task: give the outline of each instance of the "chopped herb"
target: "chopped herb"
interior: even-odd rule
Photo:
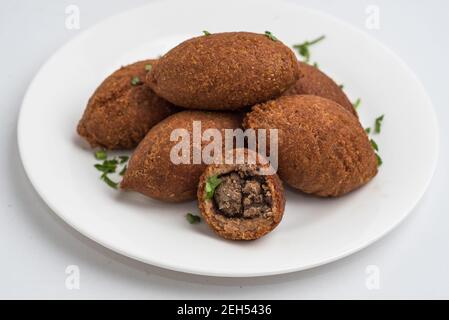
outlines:
[[[377,165],[380,166],[381,166],[383,162],[380,156],[376,153],[375,154],[377,161]]]
[[[375,133],[379,133],[381,132],[381,128],[382,122],[384,118],[384,114],[382,114],[382,115],[375,119]]]
[[[151,71],[152,69],[152,65],[150,64],[146,64],[145,67],[146,72],[147,71]]]
[[[359,98],[353,103],[353,107],[356,109],[359,107],[361,103],[361,99]]]
[[[210,177],[209,177],[206,182],[205,190],[206,192],[206,196],[205,194],[206,199],[212,199],[214,192],[216,188],[222,181],[215,175]]]
[[[342,84],[339,85],[340,89],[344,89],[344,85]]]
[[[120,162],[120,164],[122,164],[128,161],[129,157],[130,156],[119,156]]]
[[[319,69],[318,63],[316,62],[314,62],[313,65],[315,68]]]
[[[107,155],[106,151],[102,150],[98,150],[100,151],[95,152],[95,158],[98,160],[103,160],[107,159]]]
[[[102,164],[95,164],[94,167],[105,174],[110,173],[114,173],[116,170],[117,164],[115,160],[104,160]]]
[[[193,214],[191,213],[187,213],[186,216],[187,221],[191,224],[195,224],[201,222],[201,217]]]
[[[377,143],[372,139],[370,139],[371,146],[372,146],[375,151],[378,151],[379,149]]]
[[[116,157],[111,159],[107,159],[107,156],[105,151],[102,153],[97,152],[95,155],[97,159],[102,160],[102,163],[98,163],[93,166],[102,173],[100,178],[108,184],[111,188],[118,189],[119,182],[114,181],[109,178],[108,174],[115,173],[119,165],[123,165],[119,173],[122,177],[124,175],[127,169],[126,161],[128,161],[129,157],[125,155]]]
[[[265,31],[265,36],[266,36],[273,41],[277,41],[278,39],[269,31]]]
[[[206,30],[203,30],[204,35],[207,36],[211,35],[211,33]]]
[[[106,182],[106,184],[112,188],[117,189],[118,187],[118,183],[113,181],[108,177],[106,173],[104,173],[101,177],[102,180]]]
[[[141,84],[140,78],[136,76],[134,76],[131,80],[131,84],[134,86]]]
[[[310,51],[309,47],[323,40],[326,37],[323,35],[311,41],[306,41],[300,44],[297,44],[293,45],[293,48],[297,50],[299,55],[303,57],[304,59],[303,61],[307,63],[310,61]]]
[[[368,134],[370,134],[371,130],[370,126],[369,128],[368,126],[366,129],[365,127],[365,132]]]

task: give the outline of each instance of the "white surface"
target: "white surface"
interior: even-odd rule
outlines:
[[[2,207],[0,241],[2,260],[0,279],[0,297],[32,297],[87,298],[91,297],[166,298],[333,298],[449,297],[448,256],[448,201],[446,195],[448,172],[444,165],[448,159],[448,144],[442,137],[439,166],[429,190],[409,219],[390,235],[367,249],[341,261],[322,267],[303,272],[260,279],[222,279],[187,275],[166,271],[129,260],[102,248],[78,234],[54,216],[35,193],[24,175],[18,158],[15,131],[18,108],[26,86],[42,62],[58,47],[75,33],[64,28],[64,4],[37,5],[30,1],[27,6],[13,3],[3,5],[0,33],[2,43],[7,43],[10,51],[2,50],[1,105],[3,115],[0,121],[2,156],[0,160],[5,173],[0,183],[0,203]],[[404,1],[379,1],[381,30],[369,32],[396,51],[418,74],[432,98],[439,117],[441,137],[448,136],[448,101],[445,89],[445,74],[448,70],[447,56],[449,49],[443,33],[448,28],[444,15],[443,1],[410,5]],[[364,26],[366,4],[357,1],[340,1],[338,5],[329,0],[314,6],[351,22],[360,28]],[[125,9],[124,4],[98,3],[94,6],[89,2],[80,2],[82,27],[86,27],[98,19]],[[64,284],[66,266],[71,264],[79,265],[81,273],[81,290],[67,290]],[[365,285],[366,277],[365,270],[368,265],[377,265],[380,271],[380,290],[368,290]],[[129,1],[127,8],[142,3]],[[410,140],[419,133],[410,131]],[[421,24],[416,24],[416,16],[420,16]],[[185,250],[192,250],[187,244]],[[304,4],[312,5],[311,1]]]
[[[48,60],[33,81],[24,99],[18,126],[19,151],[26,171],[34,187],[53,211],[82,234],[117,252],[144,262],[178,271],[215,276],[254,276],[271,275],[307,269],[336,260],[367,246],[398,225],[416,204],[428,185],[436,165],[438,136],[436,120],[432,106],[422,86],[404,64],[376,41],[348,25],[321,14],[291,4],[259,0],[242,2],[228,0],[218,15],[210,14],[207,20],[202,18],[202,11],[209,12],[218,6],[214,3],[205,0],[193,2],[177,1],[154,3],[109,19],[90,29],[62,48]],[[359,115],[368,127],[378,115],[387,114],[380,135],[372,135],[379,145],[384,163],[375,179],[366,186],[344,197],[329,199],[306,197],[289,190],[286,194],[287,203],[282,223],[274,232],[260,240],[246,243],[225,241],[217,236],[204,224],[194,227],[185,222],[185,212],[197,212],[196,203],[166,204],[131,193],[120,194],[105,186],[92,166],[94,161],[92,149],[86,149],[74,130],[90,95],[105,76],[105,70],[116,69],[120,65],[155,56],[178,43],[201,29],[203,24],[212,25],[208,30],[221,31],[231,30],[235,24],[248,31],[271,30],[286,43],[296,43],[300,39],[310,39],[326,33],[326,41],[314,50],[314,59],[320,60],[320,67],[343,80],[348,93],[356,91],[364,98]],[[176,10],[183,12],[190,9],[192,14],[169,23],[164,17]],[[296,18],[309,28],[295,31],[289,22]],[[243,13],[253,9],[254,18],[234,13],[237,6]],[[412,140],[407,137],[409,128],[421,133]],[[187,251],[178,244],[187,242],[192,250]],[[153,12],[160,13],[151,20],[144,19]],[[341,51],[347,47],[360,48],[353,51]],[[408,114],[407,122],[403,121],[403,114]],[[233,23],[226,18],[233,14]],[[53,79],[66,79],[58,83]]]

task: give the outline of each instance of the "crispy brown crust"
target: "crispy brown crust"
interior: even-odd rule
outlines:
[[[121,188],[136,191],[152,198],[168,202],[177,202],[195,199],[199,178],[206,166],[205,164],[183,164],[176,165],[171,162],[170,157],[170,150],[178,142],[174,141],[170,141],[170,135],[173,129],[185,128],[192,135],[192,123],[194,120],[201,121],[202,131],[211,128],[216,128],[220,130],[227,129],[235,129],[241,127],[242,115],[238,113],[212,112],[196,111],[182,111],[167,118],[152,128],[145,137],[136,149],[128,163],[128,168],[124,177],[121,183]]]
[[[179,110],[167,101],[157,96],[147,85],[143,84],[132,86],[131,79],[136,76],[143,82],[146,75],[145,65],[150,64],[154,65],[157,60],[145,60],[120,68],[104,80],[89,100],[85,111],[77,127],[78,134],[86,139],[92,147],[101,147],[107,149],[132,149],[141,141],[150,128],[171,114]]]
[[[346,110],[331,100],[319,97],[307,95],[298,95],[294,96],[284,96],[276,100],[255,106],[244,120],[244,128],[263,129],[275,128],[279,129],[279,167],[278,174],[284,182],[295,188],[304,192],[321,196],[339,196],[351,191],[365,184],[377,174],[377,161],[367,136],[359,121]]]
[[[304,62],[298,61],[300,77],[293,86],[284,93],[284,95],[313,95],[329,99],[336,102],[357,117],[358,117],[357,113],[353,105],[347,97],[343,90],[342,90],[337,83],[319,69]]]
[[[273,41],[264,35],[246,32],[227,32],[193,38],[182,43],[163,56],[147,77],[149,84],[158,95],[177,105],[193,109],[218,110],[232,110],[262,102],[279,96],[296,82],[299,76],[297,61],[293,52],[280,41]]]
[[[251,219],[237,218],[230,218],[218,213],[216,210],[212,199],[205,199],[205,187],[208,177],[222,174],[230,172],[236,169],[236,165],[219,164],[217,165],[209,165],[201,176],[198,187],[198,191],[197,195],[200,211],[205,221],[217,234],[226,239],[235,240],[255,240],[265,235],[270,232],[279,224],[282,219],[285,207],[285,200],[283,187],[281,181],[277,175],[272,175],[266,176],[266,182],[270,189],[272,196],[272,201],[273,215],[269,217],[259,217]]]

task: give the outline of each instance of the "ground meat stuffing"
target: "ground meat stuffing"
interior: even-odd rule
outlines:
[[[220,176],[221,182],[219,186],[215,189],[214,196],[214,202],[219,213],[225,216],[230,217],[248,218],[249,219],[261,216],[270,216],[272,213],[272,200],[271,193],[264,177],[249,171],[239,170]]]

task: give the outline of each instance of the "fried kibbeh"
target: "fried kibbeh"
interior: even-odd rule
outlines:
[[[278,173],[282,180],[292,187],[306,193],[324,197],[334,197],[343,195],[365,184],[377,174],[377,160],[367,135],[357,119],[348,111],[333,101],[312,95],[294,95],[281,97],[275,100],[254,106],[252,110],[244,120],[244,128],[263,129],[277,128],[279,139],[278,148],[279,152]]]
[[[304,62],[298,61],[300,77],[293,86],[286,91],[283,95],[313,95],[329,99],[337,103],[357,117],[358,117],[356,110],[340,86],[333,80],[319,69]]]
[[[285,200],[282,182],[276,174],[270,175],[259,174],[260,163],[254,163],[246,162],[242,164],[212,164],[206,168],[200,179],[197,195],[200,211],[205,221],[217,234],[226,239],[235,240],[255,240],[272,231],[281,221],[285,206]]]
[[[220,130],[224,138],[224,129],[234,129],[241,128],[243,114],[239,113],[193,111],[187,110],[175,114],[167,118],[152,128],[138,146],[129,161],[127,170],[121,183],[121,188],[138,192],[155,199],[168,202],[178,202],[195,199],[199,178],[207,165],[200,159],[199,164],[195,164],[193,160],[193,152],[191,147],[193,138],[193,121],[201,121],[201,133],[212,128]],[[176,164],[171,159],[172,148],[181,141],[170,138],[174,129],[182,130],[189,135],[188,139],[190,154],[186,162]],[[203,149],[209,142],[202,142]]]
[[[167,101],[157,96],[148,86],[143,83],[147,72],[147,65],[155,65],[158,60],[144,60],[121,68],[106,78],[96,90],[89,100],[86,108],[77,128],[78,134],[87,140],[91,147],[99,147],[107,149],[133,149],[142,140],[151,127],[179,109]]]
[[[216,110],[236,110],[278,97],[295,83],[299,77],[299,70],[296,57],[292,50],[279,41],[262,34],[243,32],[227,32],[201,36],[190,39],[178,45],[163,56],[147,76],[148,83],[157,94],[174,104],[191,109]]]

